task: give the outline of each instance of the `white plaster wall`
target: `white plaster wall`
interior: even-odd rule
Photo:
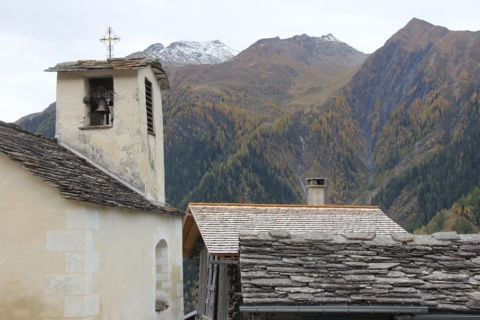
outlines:
[[[311,205],[324,205],[325,203],[325,189],[324,187],[314,186],[307,186],[308,192],[308,204]]]
[[[0,234],[0,319],[50,319],[180,319],[183,315],[181,236],[181,218],[177,217],[102,206],[60,198],[58,189],[51,186],[24,170],[21,165],[0,154],[0,220],[3,228]],[[171,300],[171,307],[159,313],[154,311],[156,276],[155,245],[162,239],[167,242],[169,249],[170,272],[172,288],[168,293]]]
[[[94,244],[93,249],[100,252],[100,271],[94,277],[94,292],[99,292],[101,298],[100,311],[103,319],[178,319],[179,315],[183,316],[183,292],[178,292],[177,287],[183,285],[183,271],[181,225],[181,218],[168,215],[161,215],[106,207],[99,212],[99,232],[94,238]],[[171,302],[170,307],[158,313],[154,311],[155,304],[157,271],[156,258],[165,258],[155,256],[155,248],[160,240],[165,240],[168,246],[169,260],[170,267],[164,267],[164,271],[170,269],[169,276],[173,289],[166,291]],[[107,305],[102,303],[104,297],[108,297],[110,303]],[[107,284],[116,283],[115,288]],[[95,277],[101,278],[101,281],[95,281]]]
[[[58,191],[22,168],[20,164],[11,160],[7,156],[0,154],[0,218],[2,229],[0,233],[0,319],[62,319],[64,315],[64,297],[60,295],[53,295],[45,292],[46,286],[46,279],[45,274],[65,274],[65,253],[58,251],[46,251],[46,235],[51,230],[65,230],[66,220],[66,210],[71,206],[75,207],[75,203],[68,204],[59,196]]]
[[[163,160],[163,126],[160,91],[150,67],[138,70],[110,70],[79,72],[59,72],[57,78],[57,101],[56,136],[61,141],[118,176],[145,193],[149,199],[165,203]],[[87,94],[86,90],[89,77],[101,77],[104,76],[113,76],[115,94],[114,99],[114,117],[113,128],[82,130],[79,128],[88,126],[87,106],[81,101]],[[155,118],[155,128],[157,133],[154,137],[147,134],[145,95],[145,89],[144,80],[146,76],[151,80],[154,91],[154,113],[160,115]]]
[[[148,68],[140,69],[138,73],[138,84],[140,96],[140,106],[146,106],[145,95],[145,77],[152,83],[154,128],[155,135],[147,135],[147,148],[150,165],[150,171],[147,175],[147,185],[151,187],[147,188],[149,196],[163,203],[165,202],[165,188],[164,165],[164,151],[163,128],[163,112],[160,88],[151,67]],[[144,109],[142,122],[146,124],[147,120],[146,116],[146,112]]]

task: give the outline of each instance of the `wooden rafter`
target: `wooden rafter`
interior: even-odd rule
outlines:
[[[195,221],[194,220],[189,230],[188,234],[186,234],[186,238],[183,244],[183,256],[184,258],[188,258],[190,254],[190,253],[194,247],[196,241],[200,233],[200,232],[197,225]]]

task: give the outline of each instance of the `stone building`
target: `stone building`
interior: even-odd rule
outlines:
[[[392,232],[407,233],[404,229],[387,217],[381,210],[376,207],[313,205],[269,205],[247,204],[222,204],[190,203],[183,224],[183,253],[184,259],[196,261],[198,265],[198,284],[197,317],[205,316],[211,319],[225,320],[232,317],[239,319],[239,307],[241,303],[239,295],[235,295],[233,291],[241,292],[240,274],[237,265],[239,254],[239,231],[246,230],[260,232],[272,229],[288,230],[294,234],[300,234],[311,231],[334,233],[353,232],[375,232],[382,235],[388,235]],[[315,187],[308,192],[323,192],[324,185],[322,179],[312,178],[309,182],[316,182]],[[310,196],[309,199],[323,199],[323,196]],[[248,312],[243,315],[248,318]]]
[[[313,231],[297,235],[284,230],[272,230],[268,232],[246,231],[240,232],[240,248],[239,267],[241,275],[241,293],[243,300],[240,311],[254,319],[358,319],[398,319],[480,319],[480,235],[458,235],[454,232],[437,233],[430,236],[399,233],[384,234],[369,232],[333,234]]]
[[[47,139],[21,129],[16,125],[0,122],[0,220],[3,228],[0,237],[0,319],[183,319],[182,242],[182,212],[165,204],[161,91],[169,87],[168,80],[158,60],[141,58],[61,63],[47,71],[58,72],[56,139]]]

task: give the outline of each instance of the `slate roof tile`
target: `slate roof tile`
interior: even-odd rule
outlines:
[[[331,250],[331,242],[348,242],[347,238],[362,239],[371,239],[375,233],[381,235],[388,235],[392,232],[405,233],[407,232],[376,207],[342,206],[273,205],[237,204],[222,204],[190,203],[187,211],[189,215],[184,219],[194,219],[198,227],[202,237],[211,255],[236,255],[238,251],[238,230],[249,230],[254,232],[275,230],[262,237],[279,237],[278,242],[291,245],[295,249],[296,238],[287,239],[281,237],[286,229],[293,235],[313,232],[307,236],[313,239],[321,240],[325,247],[319,246],[321,250]],[[327,237],[321,232],[335,234]],[[189,232],[184,229],[184,234]]]
[[[172,207],[156,205],[118,181],[78,156],[56,143],[56,139],[49,139],[20,128],[17,124],[10,124],[0,121],[0,153],[5,154],[13,160],[20,162],[25,169],[34,175],[39,177],[51,185],[60,189],[60,195],[67,199],[89,202],[107,206],[118,207],[146,211],[151,211],[174,215],[184,215],[182,211]]]
[[[59,63],[55,66],[44,70],[47,72],[64,72],[102,70],[120,70],[139,69],[151,66],[153,71],[162,90],[168,90],[170,87],[168,78],[161,64],[159,59],[155,58],[138,57],[136,58],[115,58],[104,60],[80,60],[76,61]]]
[[[439,233],[429,236],[391,237],[395,241],[399,244],[395,246],[383,246],[381,251],[375,251],[371,244],[380,235],[375,235],[373,240],[350,240],[339,242],[334,239],[327,244],[334,246],[349,246],[353,242],[357,248],[358,256],[370,257],[373,255],[384,260],[380,263],[365,263],[348,260],[353,256],[347,251],[338,251],[333,255],[313,250],[311,240],[307,233],[294,235],[298,245],[303,241],[303,247],[293,256],[287,245],[279,241],[275,247],[269,242],[264,242],[264,246],[273,250],[267,251],[258,246],[260,239],[264,238],[268,231],[258,231],[256,237],[253,231],[249,230],[245,238],[242,230],[239,234],[240,255],[239,262],[242,285],[249,283],[249,296],[244,298],[244,305],[257,305],[266,304],[270,306],[311,305],[312,301],[332,304],[339,303],[348,303],[352,305],[367,305],[371,302],[380,305],[392,305],[413,304],[427,307],[431,310],[457,312],[477,313],[480,308],[480,288],[475,283],[480,271],[480,264],[472,263],[480,258],[464,258],[459,247],[466,238],[476,240],[478,235],[466,237],[452,233]],[[298,293],[276,301],[274,299],[262,300],[263,296],[267,291],[270,296],[287,292]],[[412,251],[412,243],[421,243],[432,250],[423,250],[424,254],[419,256]],[[251,262],[260,260],[265,261],[275,261],[275,267],[271,267],[267,263],[257,264]],[[444,256],[445,250],[448,251],[448,260],[441,264],[435,262]],[[310,277],[305,275],[305,267],[313,274],[319,274],[321,277]],[[412,263],[424,262],[426,266],[413,268]],[[243,251],[248,251],[248,259],[243,256]],[[315,293],[313,300],[310,293]],[[320,289],[322,293],[313,292]],[[289,237],[284,231],[283,236]],[[338,269],[343,269],[339,275]]]

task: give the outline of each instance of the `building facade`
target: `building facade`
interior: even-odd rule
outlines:
[[[165,204],[161,96],[160,90],[168,87],[168,80],[157,59],[117,59],[105,61],[82,61],[59,64],[47,71],[58,71],[56,139],[48,139],[21,129],[16,125],[0,122],[0,217],[3,229],[0,236],[0,319],[183,319],[182,224],[182,212]]]
[[[385,236],[393,232],[406,233],[406,231],[384,214],[378,207],[358,206],[310,205],[245,204],[232,204],[190,203],[183,224],[183,258],[198,263],[198,280],[197,317],[205,316],[211,319],[225,320],[230,318],[237,319],[248,319],[249,313],[240,314],[242,283],[239,269],[237,265],[239,256],[248,257],[250,253],[240,250],[239,241],[239,233],[245,230],[258,232],[267,231],[271,229],[282,230],[289,230],[296,235],[311,231],[335,233],[352,232],[376,232]],[[296,246],[290,246],[290,250],[295,250]]]

